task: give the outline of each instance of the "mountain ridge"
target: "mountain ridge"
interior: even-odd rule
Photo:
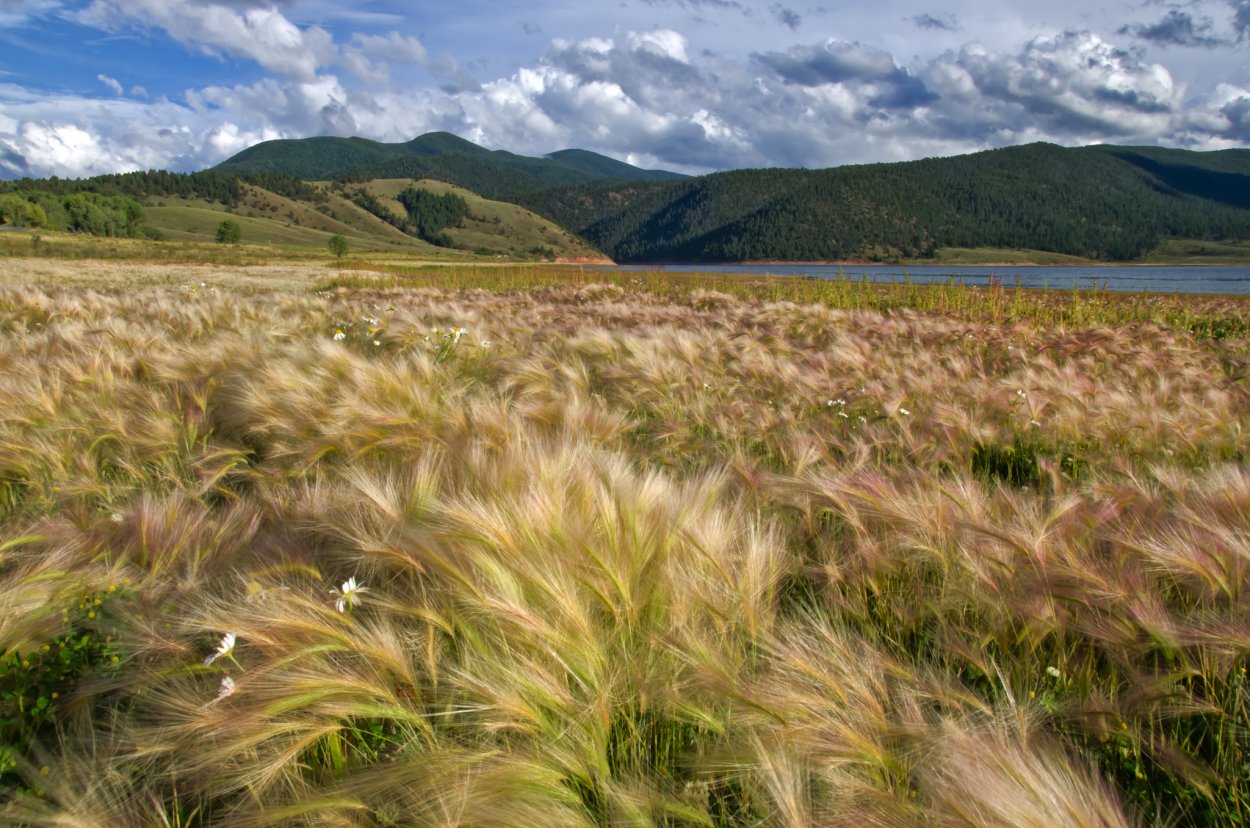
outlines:
[[[612,181],[649,181],[680,180],[687,176],[664,170],[645,170],[587,150],[561,150],[542,157],[523,156],[504,150],[491,150],[448,132],[431,132],[403,143],[385,143],[357,137],[345,138],[326,136],[297,139],[279,139],[254,145],[213,167],[211,171],[241,175],[280,173],[308,180],[432,179],[463,187],[491,198],[509,197],[556,187]]]
[[[1234,149],[1209,152],[1109,145],[1070,148],[1037,143],[958,156],[812,170],[776,168],[728,171],[674,182],[634,182],[555,188],[521,197],[520,202],[581,236],[620,262],[885,261],[932,258],[942,248],[1029,249],[1106,261],[1138,261],[1169,238],[1215,241],[1250,239],[1250,150]]]

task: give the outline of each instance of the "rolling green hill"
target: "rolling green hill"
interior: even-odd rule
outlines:
[[[387,144],[359,138],[323,137],[269,141],[248,148],[214,168],[213,172],[246,175],[279,173],[310,180],[431,179],[454,184],[491,198],[507,197],[550,188],[606,181],[648,181],[679,180],[685,176],[665,171],[644,170],[585,150],[564,150],[539,159],[501,151],[491,151],[446,132],[426,134],[406,143]]]
[[[1216,242],[1250,239],[1250,149],[1204,153],[1154,148],[1099,146],[1070,149],[1040,143],[949,158],[815,170],[742,170],[677,181],[619,183],[559,188],[523,196],[519,201],[576,232],[620,262],[789,260],[794,261],[925,259],[951,247],[1024,249],[1104,260],[1142,260],[1169,240]]]
[[[620,262],[860,261],[1247,261],[1250,249],[1250,149],[1203,152],[1150,147],[1096,146],[1069,149],[1042,143],[947,158],[824,169],[753,169],[690,178],[640,169],[584,150],[564,150],[539,159],[486,149],[447,133],[432,133],[403,144],[383,144],[362,139],[318,138],[263,143],[212,170],[184,175],[153,171],[101,176],[91,179],[0,182],[0,197],[52,204],[78,194],[134,198],[149,208],[148,225],[171,239],[203,239],[223,210],[244,218],[244,239],[305,246],[324,243],[333,233],[348,236],[356,250],[405,249],[420,255],[477,255],[530,258],[594,259],[605,253]],[[454,223],[426,231],[395,198],[416,179],[426,191],[455,195],[458,210]]]
[[[401,253],[423,258],[486,256],[516,260],[603,260],[603,255],[557,225],[515,204],[492,201],[443,182],[411,180],[374,180],[353,186],[371,193],[398,216],[405,210],[394,197],[411,185],[439,195],[452,192],[466,199],[469,213],[459,225],[446,229],[452,246],[440,247],[406,233],[362,208],[349,197],[353,193],[324,183],[312,184],[313,198],[289,198],[253,185],[244,185],[236,203],[229,205],[207,199],[172,197],[152,199],[145,209],[148,225],[169,241],[213,241],[219,223],[228,217],[240,223],[243,243],[313,248],[324,252],[331,235],[344,235],[352,251]]]

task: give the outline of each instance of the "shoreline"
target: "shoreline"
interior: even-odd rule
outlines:
[[[838,261],[799,261],[754,260],[741,262],[711,262],[691,263],[690,266],[702,266],[731,267],[740,266],[763,267],[983,267],[1035,267],[1058,268],[1149,267],[1250,267],[1250,260],[1222,261],[1217,262],[1207,261],[1192,262],[1183,260],[1160,262],[1067,262],[1048,263],[1000,261],[990,262],[968,262],[952,260],[908,260],[900,262]],[[688,264],[687,263],[650,263],[655,265],[670,266]]]

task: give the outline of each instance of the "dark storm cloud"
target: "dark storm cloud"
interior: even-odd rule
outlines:
[[[792,30],[797,31],[802,23],[802,19],[799,13],[792,9],[779,4],[770,5],[770,10],[774,16],[778,21]]]
[[[912,109],[922,106],[928,106],[938,101],[940,97],[927,87],[919,78],[903,73],[896,77],[886,90],[868,99],[868,104],[873,107],[884,109]]]
[[[672,6],[700,10],[705,10],[709,9],[726,11],[731,10],[747,13],[750,11],[744,5],[736,0],[642,0],[646,5],[655,7],[664,6]]]
[[[925,30],[955,31],[958,27],[956,20],[953,16],[943,14],[939,16],[929,13],[925,13],[911,17],[911,22],[918,28]]]
[[[896,64],[889,53],[856,43],[831,41],[817,47],[794,47],[784,53],[769,53],[752,55],[755,60],[773,71],[787,84],[808,87],[847,82],[871,84],[874,88],[865,100],[869,107],[888,109],[908,109],[933,103],[939,98],[922,80]]]
[[[1117,33],[1126,34],[1162,46],[1174,46],[1212,48],[1228,45],[1226,41],[1212,35],[1215,21],[1205,17],[1194,17],[1186,12],[1174,9],[1154,24],[1134,24],[1122,26]]]
[[[752,53],[751,58],[773,71],[785,82],[803,86],[815,86],[827,83],[838,83],[854,79],[883,80],[889,79],[901,72],[890,54],[880,49],[842,41],[830,41],[818,46],[795,46],[784,52]]]
[[[1238,35],[1238,40],[1243,41],[1250,37],[1250,0],[1230,0],[1229,4],[1234,9],[1233,24],[1234,28]]]
[[[478,92],[481,88],[481,84],[464,70],[456,60],[449,55],[443,55],[430,62],[430,69],[434,75],[440,82],[440,89],[444,92],[451,95],[467,92]]]
[[[658,86],[675,89],[698,88],[707,81],[692,64],[676,58],[646,38],[639,37],[620,44],[613,44],[607,49],[602,41],[584,41],[554,49],[547,54],[546,61],[574,75],[582,82],[614,82],[632,94],[644,94],[641,90]]]
[[[1250,142],[1250,97],[1242,97],[1225,105],[1221,110],[1222,114],[1227,118],[1230,125],[1228,137],[1244,142]]]
[[[947,53],[931,63],[922,74],[929,86],[943,98],[930,115],[930,122],[939,126],[948,137],[959,136],[987,141],[1000,134],[1044,134],[1060,140],[1113,140],[1140,135],[1155,135],[1175,127],[1180,96],[1170,76],[1158,66],[1146,64],[1090,32],[1068,31],[1054,37],[1037,37],[1016,54],[993,52],[976,45],[965,46],[958,54]]]
[[[26,158],[15,150],[3,149],[0,153],[0,169],[6,177],[18,178],[30,175],[31,170]]]

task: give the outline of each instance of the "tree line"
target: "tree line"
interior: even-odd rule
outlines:
[[[120,195],[104,195],[92,192],[74,192],[62,194],[40,190],[20,190],[0,195],[0,222],[13,226],[85,233],[98,236],[135,238],[148,234],[143,207],[133,198]]]
[[[1131,260],[1143,257],[1167,237],[1213,240],[1250,239],[1250,153],[1209,153],[1117,147],[1066,149],[1045,143],[950,158],[816,170],[741,170],[682,181],[565,188],[527,196],[521,202],[586,238],[619,261],[682,261],[807,260],[928,258],[944,247],[994,247],[1045,250],[1103,260]]]
[[[349,192],[344,189],[351,201],[373,215],[405,233],[441,247],[454,247],[454,241],[445,230],[460,226],[470,213],[468,203],[462,196],[449,192],[439,196],[425,189],[410,185],[397,195],[396,200],[405,208],[405,216],[398,216],[379,198],[364,188],[358,188]]]
[[[303,180],[284,173],[262,171],[243,175],[213,171],[177,173],[160,170],[149,170],[117,174],[110,174],[81,179],[65,179],[54,176],[46,179],[20,179],[0,182],[0,194],[28,191],[40,191],[58,195],[93,193],[106,196],[125,196],[135,199],[166,197],[209,200],[233,207],[240,203],[249,184],[282,196],[308,202],[322,202],[327,198],[323,191]]]

